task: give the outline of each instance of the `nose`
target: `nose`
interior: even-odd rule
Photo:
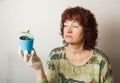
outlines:
[[[70,33],[72,33],[72,29],[70,25],[70,28],[69,26],[67,32]]]

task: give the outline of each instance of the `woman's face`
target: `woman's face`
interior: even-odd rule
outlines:
[[[63,36],[65,40],[68,44],[79,44],[83,43],[83,34],[84,36],[83,31],[83,27],[76,21],[70,20],[68,20],[64,22],[64,32]]]

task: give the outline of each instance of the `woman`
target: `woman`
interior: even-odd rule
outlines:
[[[98,33],[96,20],[93,14],[88,10],[82,7],[76,6],[78,7],[68,8],[62,13],[61,20],[61,34],[64,40],[64,46],[58,47],[52,50],[47,61],[46,74],[44,72],[41,60],[40,59],[37,55],[34,49],[32,52],[30,57],[29,55],[28,57],[28,53],[29,52],[25,51],[23,56],[20,50],[19,51],[19,55],[24,59],[27,64],[33,67],[36,71],[36,73],[37,83],[113,83],[113,80],[111,67],[108,59],[103,52],[96,48],[95,49],[96,44],[96,40],[98,36]]]

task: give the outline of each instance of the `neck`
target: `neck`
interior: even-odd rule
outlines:
[[[77,45],[73,44],[69,44],[67,47],[67,49],[71,52],[75,54],[82,54],[80,53],[84,52],[83,46],[84,48],[83,44]]]

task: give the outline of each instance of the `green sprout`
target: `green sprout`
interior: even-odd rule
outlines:
[[[30,38],[28,38],[28,36],[30,33],[31,35],[30,30],[29,28],[26,32],[21,32],[24,34],[26,34],[21,38],[24,40],[30,40]]]
[[[26,35],[31,34],[30,31],[30,29],[29,29],[25,32],[21,32]]]

